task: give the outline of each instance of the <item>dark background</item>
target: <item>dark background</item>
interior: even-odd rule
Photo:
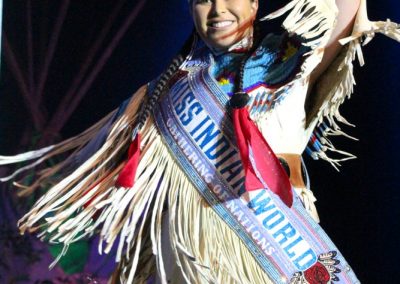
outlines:
[[[366,60],[366,68],[355,68],[357,84],[352,99],[341,107],[342,113],[356,128],[343,127],[349,134],[361,139],[357,142],[341,137],[334,138],[334,142],[339,148],[355,154],[359,159],[344,162],[339,173],[327,163],[306,158],[313,190],[318,200],[317,206],[321,217],[321,224],[352,266],[362,283],[400,283],[400,271],[397,267],[400,250],[398,244],[400,216],[400,189],[398,185],[400,152],[400,111],[400,45],[378,34],[374,41],[363,49]],[[78,133],[92,124],[116,107],[124,99],[130,96],[138,87],[159,74],[182,45],[192,28],[186,0],[148,0],[98,75],[74,113],[54,139],[66,138]],[[70,85],[89,49],[110,12],[117,1],[76,1],[71,1],[60,35],[45,87],[43,112],[50,118],[56,110],[61,99]],[[0,154],[13,154],[29,147],[33,142],[29,139],[22,140],[24,135],[41,135],[40,129],[34,129],[31,118],[22,98],[18,84],[2,49],[2,59],[0,89]],[[62,1],[31,1],[34,56],[34,74],[39,74],[48,48],[47,44]],[[4,0],[4,30],[24,73],[28,77],[26,42],[27,36],[27,1],[17,0]],[[396,0],[369,1],[369,15],[372,20],[385,20],[389,18],[400,23],[400,3]],[[104,44],[105,48],[130,12],[139,1],[126,1]],[[279,1],[261,1],[261,15],[279,6]],[[34,75],[35,82],[40,75]]]

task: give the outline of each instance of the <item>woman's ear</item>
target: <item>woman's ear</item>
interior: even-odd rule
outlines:
[[[259,4],[258,0],[251,0],[252,3],[251,4],[254,15],[256,15],[258,10]]]

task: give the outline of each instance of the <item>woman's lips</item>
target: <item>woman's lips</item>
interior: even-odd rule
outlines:
[[[210,27],[214,29],[223,29],[229,27],[233,24],[233,21],[229,20],[224,20],[226,21],[219,21],[211,22],[207,25]]]

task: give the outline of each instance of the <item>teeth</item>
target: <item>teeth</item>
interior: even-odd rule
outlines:
[[[224,21],[220,22],[212,23],[212,27],[219,28],[227,27],[228,26],[232,24],[232,21]]]

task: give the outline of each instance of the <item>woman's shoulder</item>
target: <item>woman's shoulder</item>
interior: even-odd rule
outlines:
[[[291,82],[301,70],[301,66],[304,61],[304,57],[309,48],[303,45],[303,42],[301,38],[295,35],[290,35],[289,33],[275,34],[269,33],[263,37],[258,47],[252,55],[246,66],[248,73],[248,80],[257,79],[266,85],[272,88],[278,88]]]

